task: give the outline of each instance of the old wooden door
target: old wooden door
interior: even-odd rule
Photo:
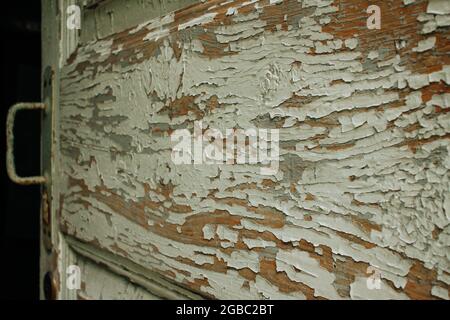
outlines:
[[[437,0],[236,0],[58,1],[44,0],[43,5],[43,67],[52,69],[51,85],[53,157],[48,205],[51,215],[43,222],[42,275],[48,292],[56,298],[129,298],[368,299],[449,298],[450,277],[450,144],[450,55],[450,2]],[[192,140],[203,143],[205,130],[213,128],[225,133],[227,129],[264,129],[277,134],[278,157],[272,171],[262,172],[260,162],[207,163],[194,153],[192,163],[174,163],[174,133],[192,132]]]

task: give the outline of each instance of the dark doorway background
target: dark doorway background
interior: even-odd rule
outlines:
[[[40,23],[41,17],[40,1],[35,0],[29,1],[10,1],[2,6],[1,29],[2,38],[1,63],[2,79],[0,140],[2,151],[0,158],[2,186],[0,214],[0,260],[1,282],[0,299],[39,299],[39,230],[40,186],[20,186],[11,182],[6,174],[5,155],[5,126],[8,107],[17,102],[29,102],[40,101],[41,47]],[[38,111],[24,111],[17,115],[15,129],[15,155],[18,174],[23,176],[38,175],[40,170],[40,116]]]

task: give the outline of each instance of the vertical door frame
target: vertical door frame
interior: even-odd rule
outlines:
[[[41,51],[42,55],[41,74],[41,97],[51,111],[49,117],[44,117],[42,121],[42,143],[41,148],[43,157],[50,151],[50,158],[48,162],[43,158],[41,171],[47,176],[48,182],[42,189],[42,202],[40,216],[40,299],[76,299],[76,290],[68,290],[66,283],[66,267],[74,262],[74,255],[61,232],[58,224],[59,206],[59,194],[58,177],[60,172],[59,163],[59,157],[60,153],[58,141],[59,137],[57,124],[59,108],[59,88],[60,68],[62,64],[62,49],[65,48],[64,41],[68,38],[62,31],[62,9],[66,4],[67,0],[41,0]]]

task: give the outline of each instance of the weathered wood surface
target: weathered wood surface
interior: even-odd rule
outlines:
[[[148,300],[159,300],[159,297],[153,295],[142,288],[130,282],[127,278],[119,276],[116,274],[102,267],[88,259],[84,259],[78,256],[77,265],[80,267],[83,281],[82,281],[80,290],[77,293],[78,299],[85,300],[115,300],[119,299]]]
[[[425,298],[448,298],[450,277],[450,191],[450,86],[450,12],[446,1],[417,1],[286,0],[282,1],[208,1],[147,22],[133,28],[78,47],[61,71],[60,146],[62,150],[59,209],[61,227],[66,234],[131,260],[205,296],[217,298]],[[196,120],[202,120],[205,128],[278,128],[280,132],[280,169],[276,175],[262,176],[257,165],[174,165],[171,160],[170,134],[174,129],[191,128]],[[371,3],[381,6],[382,30],[368,30],[366,9]],[[369,290],[366,285],[369,265],[381,272],[381,290]]]

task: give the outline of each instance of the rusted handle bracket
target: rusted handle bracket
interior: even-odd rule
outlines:
[[[41,103],[17,103],[12,106],[9,110],[7,117],[6,130],[7,141],[6,164],[7,168],[7,172],[11,180],[16,183],[21,185],[25,185],[42,184],[46,183],[46,178],[43,176],[21,177],[17,175],[15,166],[14,157],[14,125],[16,113],[23,110],[45,110],[45,104]]]

